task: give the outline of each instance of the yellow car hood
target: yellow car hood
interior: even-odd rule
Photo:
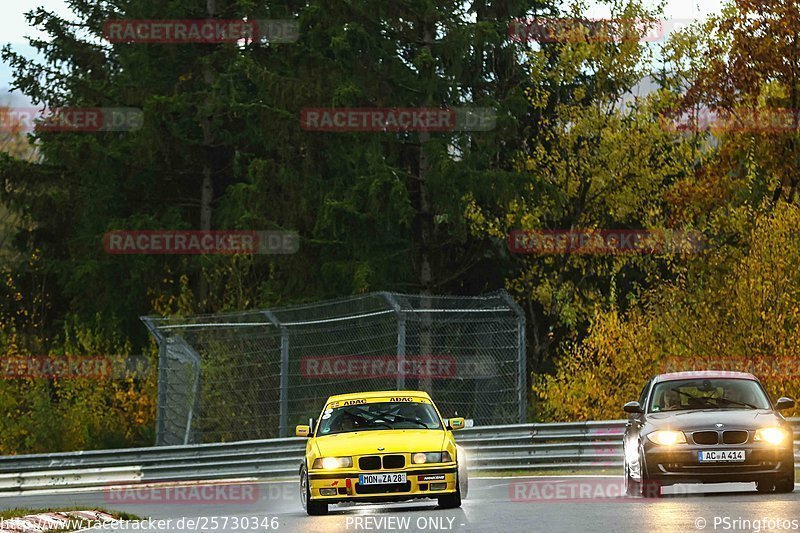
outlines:
[[[444,450],[446,432],[442,430],[393,429],[395,430],[374,430],[358,432],[350,432],[317,437],[315,441],[320,457],[339,456],[351,456],[366,455],[378,453],[423,452],[440,451]],[[377,448],[383,448],[380,452]]]

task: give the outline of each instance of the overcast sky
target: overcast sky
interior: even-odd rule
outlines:
[[[25,37],[30,36],[36,37],[42,35],[27,25],[23,13],[40,6],[69,18],[70,11],[65,0],[0,0],[0,44],[11,43],[14,49],[30,57],[35,56],[35,51],[27,45]],[[665,18],[698,18],[719,10],[723,0],[667,0],[667,5],[665,11]],[[0,103],[9,102],[9,98],[6,94],[12,75],[11,70],[8,65],[0,60]],[[588,12],[587,17],[600,18],[608,16],[608,10],[599,4]],[[22,96],[11,96],[11,103],[18,104],[25,101]],[[646,3],[654,4],[653,0],[645,0]]]

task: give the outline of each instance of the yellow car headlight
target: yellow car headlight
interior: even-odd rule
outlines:
[[[442,452],[420,452],[412,455],[412,463],[414,464],[435,463],[452,462],[452,459],[448,451],[444,451]]]
[[[786,440],[788,436],[786,431],[779,427],[769,427],[758,429],[755,434],[754,441],[760,441],[767,442],[771,444],[780,444]]]
[[[313,469],[324,469],[329,470],[343,468],[350,468],[353,464],[352,457],[324,457],[322,458],[317,458],[314,462],[312,466]]]
[[[684,432],[672,430],[658,430],[647,435],[648,439],[655,444],[667,446],[677,444],[685,444],[687,441]]]

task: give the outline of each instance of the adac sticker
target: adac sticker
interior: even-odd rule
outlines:
[[[351,400],[342,401],[340,406],[344,406],[357,405],[365,404],[368,402],[364,399],[355,399]]]

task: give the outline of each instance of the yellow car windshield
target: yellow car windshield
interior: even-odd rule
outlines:
[[[442,430],[441,420],[435,410],[430,404],[405,402],[377,402],[326,409],[322,414],[319,425],[317,435],[321,436],[348,432],[393,429],[419,429]]]

